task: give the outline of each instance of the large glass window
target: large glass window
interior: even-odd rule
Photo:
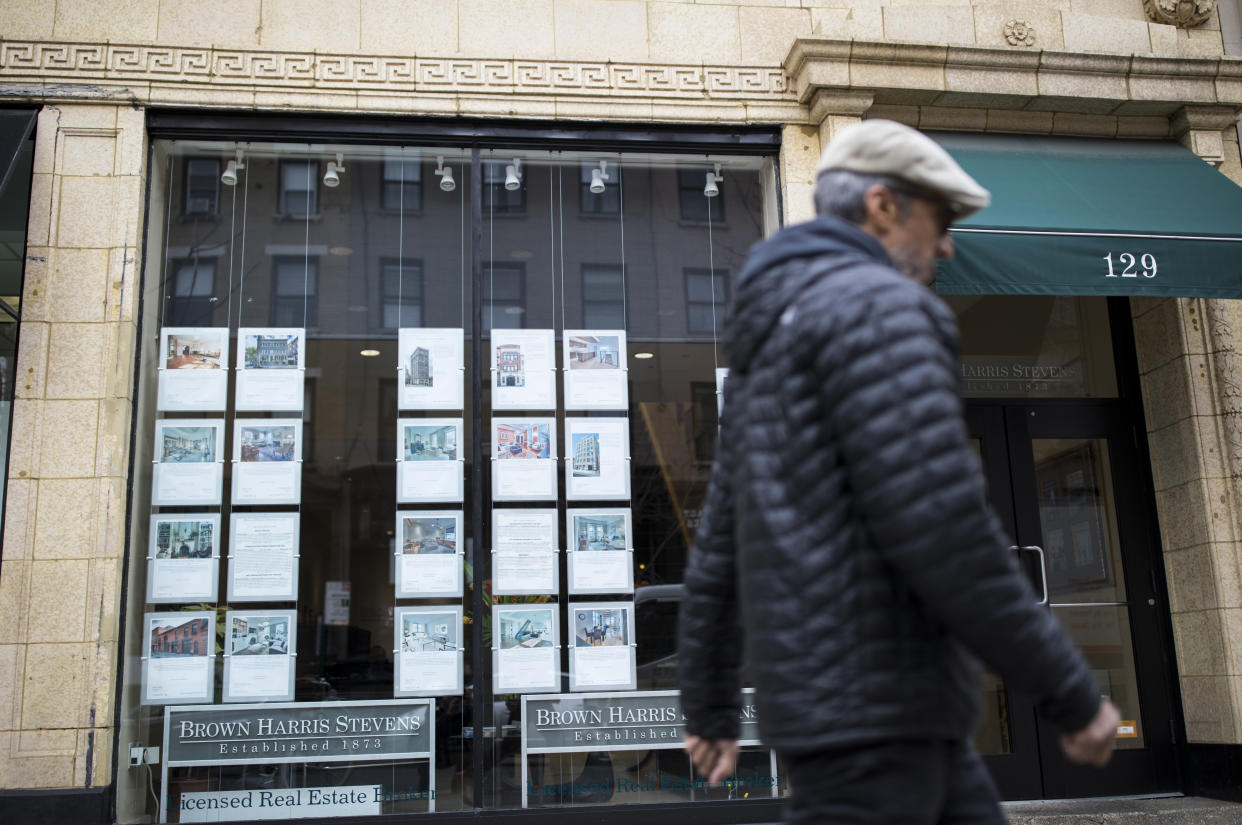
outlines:
[[[204,159],[221,165],[245,155],[234,185],[219,183],[216,221],[151,220],[145,302],[152,329],[141,356],[120,741],[163,747],[163,763],[120,774],[117,818],[122,823],[236,814],[231,800],[288,798],[295,818],[326,813],[296,802],[328,797],[334,813],[373,814],[771,797],[785,791],[766,749],[748,747],[732,785],[707,789],[679,747],[611,745],[621,727],[601,725],[593,742],[537,754],[531,696],[604,694],[619,703],[659,703],[675,685],[675,621],[687,553],[705,493],[717,424],[716,369],[726,366],[703,308],[718,310],[761,227],[762,158],[497,149],[471,149],[156,141],[151,214],[183,211],[192,186],[207,190]],[[422,187],[420,159],[442,156],[456,186]],[[704,176],[719,162],[727,181],[712,199],[703,193]],[[342,165],[332,186],[319,187],[329,161]]]

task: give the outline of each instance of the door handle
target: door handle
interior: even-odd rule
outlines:
[[[1038,598],[1037,605],[1047,605],[1049,601],[1045,556],[1044,550],[1039,546],[1034,545],[1016,546],[1008,548],[1017,555],[1020,568],[1025,572],[1033,587],[1037,589]],[[1033,572],[1038,569],[1038,578]]]

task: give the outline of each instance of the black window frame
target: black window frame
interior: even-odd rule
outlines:
[[[722,330],[731,292],[730,273],[728,269],[717,267],[683,267],[682,274],[686,315],[686,330],[689,335],[719,335]],[[722,284],[723,296],[715,301],[715,314],[714,327],[710,324],[701,328],[695,325],[691,311],[692,307],[713,307],[713,301],[692,298],[690,283],[693,276],[708,276],[711,280],[713,294],[716,283]]]
[[[384,158],[379,165],[380,191],[381,208],[389,211],[405,213],[422,210],[424,170],[422,161],[418,159]],[[402,176],[395,178],[388,178],[389,165],[400,165],[405,172],[412,168],[417,170],[417,179],[409,179]]]

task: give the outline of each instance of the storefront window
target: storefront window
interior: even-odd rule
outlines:
[[[763,159],[488,149],[277,145],[162,141],[154,150],[151,233],[138,415],[121,740],[163,749],[161,762],[119,774],[119,822],[256,818],[255,806],[283,806],[295,817],[771,797],[785,790],[767,749],[748,747],[735,782],[709,790],[680,750],[675,722],[658,726],[652,710],[675,685],[675,622],[687,552],[705,492],[717,424],[716,369],[726,367],[714,334],[748,247],[761,237]],[[561,712],[535,695],[617,697],[618,718],[533,729]],[[206,185],[204,160],[224,166],[240,151],[235,185],[220,184],[213,220],[172,219]],[[705,173],[723,164],[716,195],[704,195]]]
[[[1115,363],[1106,298],[1063,296],[948,296],[942,296],[958,315],[961,338],[961,368],[963,395],[969,398],[1115,398],[1118,394]]]

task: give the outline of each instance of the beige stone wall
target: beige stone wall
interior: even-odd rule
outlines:
[[[852,39],[1008,46],[1005,24],[1016,19],[1029,24],[1034,42],[1020,48],[1121,53],[1155,53],[1202,57],[1222,54],[1221,32],[1216,18],[1190,31],[1148,22],[1141,0],[572,0],[317,0],[222,0],[208,5],[190,0],[7,0],[3,38],[89,42],[153,43],[264,50],[539,59],[544,58],[685,63],[779,63],[793,38],[817,35]]]
[[[65,787],[107,784],[111,776],[121,574],[124,541],[135,327],[145,152],[144,112],[129,107],[66,104],[44,108],[38,121],[24,291],[0,587],[0,787]]]
[[[127,470],[146,150],[143,122],[145,105],[367,113],[782,125],[783,146],[777,167],[786,222],[810,218],[815,165],[822,143],[859,116],[883,114],[928,127],[1165,138],[1197,135],[1209,152],[1220,143],[1223,169],[1242,179],[1236,137],[1210,120],[1171,126],[1182,101],[1229,107],[1242,81],[1217,65],[1222,39],[1216,20],[1189,31],[1147,22],[1140,0],[524,0],[62,0],[5,0],[0,22],[0,80],[5,98],[44,104],[39,122],[0,587],[0,788],[107,785],[111,774]],[[1238,312],[1233,303],[1136,300],[1135,318],[1188,727],[1195,742],[1242,742],[1242,527],[1239,517],[1242,433],[1235,432]],[[782,66],[796,38],[936,44],[932,58],[835,63],[810,87],[833,86],[832,94],[807,94]],[[1088,52],[1135,57],[1111,67]],[[1040,51],[1080,53],[1043,62]],[[1100,108],[1101,88],[1119,112]],[[1208,60],[1154,61],[1152,55]]]

